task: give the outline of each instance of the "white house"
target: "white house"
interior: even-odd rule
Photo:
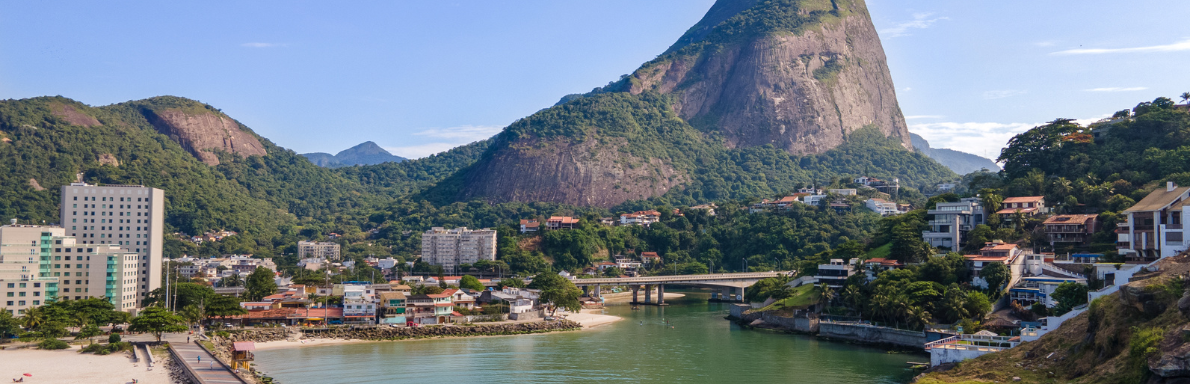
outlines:
[[[865,206],[869,209],[884,216],[896,215],[902,213],[898,208],[898,204],[897,203],[877,198],[870,198],[865,202]]]

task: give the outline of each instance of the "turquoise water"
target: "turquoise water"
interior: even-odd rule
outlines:
[[[671,301],[668,307],[646,307],[635,311],[626,305],[610,306],[605,313],[626,319],[587,331],[534,335],[385,342],[322,346],[258,351],[256,357],[257,367],[285,384],[332,383],[448,382],[455,383],[623,382],[744,383],[905,383],[914,375],[905,362],[926,359],[921,355],[891,354],[882,349],[816,340],[812,337],[743,329],[725,320],[728,304],[706,303],[706,293],[687,292],[687,298]],[[673,328],[661,323],[668,319]]]

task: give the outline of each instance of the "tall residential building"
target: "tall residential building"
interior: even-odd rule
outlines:
[[[62,187],[61,220],[66,233],[75,239],[75,246],[66,249],[84,249],[88,253],[104,251],[91,255],[93,262],[96,255],[115,263],[121,277],[136,288],[129,291],[126,287],[121,287],[117,296],[130,298],[134,303],[121,309],[135,309],[138,303],[146,297],[149,292],[160,287],[163,261],[164,190],[137,185],[108,185],[100,186],[83,183],[74,183]],[[87,245],[117,245],[120,249],[109,247],[87,247]],[[92,296],[102,296],[91,290]],[[116,273],[109,270],[104,273]],[[97,267],[99,263],[91,263]]]
[[[298,241],[298,259],[315,258],[320,258],[328,260],[339,260],[340,256],[340,244],[332,242],[320,242]]]
[[[480,260],[494,261],[496,254],[497,234],[495,230],[488,229],[472,230],[463,227],[447,230],[441,227],[434,227],[422,235],[422,260],[432,265],[442,266],[447,272],[454,273],[459,264],[473,264]]]
[[[953,251],[958,251],[965,240],[969,231],[979,224],[985,224],[987,215],[979,198],[964,198],[957,202],[938,202],[935,208],[927,211],[927,215],[933,215],[935,219],[928,222],[929,230],[923,232],[923,240],[933,247],[949,248]]]
[[[44,304],[48,300],[56,300],[58,293],[58,279],[53,277],[51,269],[51,245],[53,237],[63,235],[63,228],[31,225],[18,225],[14,218],[12,224],[0,226],[0,305],[0,309],[19,317],[27,309]]]

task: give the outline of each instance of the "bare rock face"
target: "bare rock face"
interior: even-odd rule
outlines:
[[[54,115],[63,119],[73,125],[88,127],[101,125],[97,119],[82,112],[69,105],[58,103],[51,104],[51,110]]]
[[[115,167],[119,167],[119,162],[117,158],[112,154],[109,153],[99,154],[97,161],[101,164],[106,165],[110,165]]]
[[[790,1],[800,7],[799,13],[834,12],[842,17],[825,16],[815,24],[795,32],[770,32],[746,39],[692,52],[677,49],[674,54],[646,65],[632,75],[628,91],[635,94],[650,91],[676,95],[675,111],[697,128],[722,131],[729,147],[748,147],[772,144],[792,154],[817,154],[843,144],[848,133],[871,124],[887,136],[898,138],[906,149],[912,150],[909,133],[895,96],[895,90],[880,40],[862,1],[841,1],[817,4]],[[750,3],[744,0],[720,0],[715,7],[726,8],[725,3]],[[716,16],[713,8],[699,25],[707,25],[707,19]]]
[[[44,191],[45,189],[44,187],[40,186],[40,185],[36,179],[32,178],[30,178],[27,183],[32,188],[37,191]]]
[[[245,157],[256,155],[261,156],[267,155],[263,146],[255,136],[242,130],[234,120],[215,113],[188,114],[180,110],[170,109],[156,112],[149,120],[157,130],[180,144],[198,159],[211,166],[218,165],[219,161],[213,150],[223,151]]]
[[[670,165],[658,159],[643,159],[619,152],[616,148],[627,144],[624,138],[609,138],[610,143],[602,144],[594,139],[574,144],[567,140],[552,140],[543,145],[533,139],[523,139],[494,154],[488,161],[480,162],[467,174],[462,199],[482,196],[490,200],[532,202],[545,201],[585,206],[610,207],[625,201],[660,195],[687,180]]]

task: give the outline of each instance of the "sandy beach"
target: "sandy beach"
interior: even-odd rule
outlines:
[[[78,348],[54,351],[31,349],[8,350],[0,351],[0,382],[7,382],[26,373],[33,375],[25,378],[25,383],[51,383],[74,384],[111,383],[116,384],[131,383],[134,378],[140,383],[151,384],[170,384],[169,371],[161,364],[148,371],[144,363],[133,363],[126,351],[104,356],[78,353]]]
[[[588,329],[605,325],[621,320],[621,317],[602,314],[602,310],[598,309],[586,309],[577,313],[567,315],[566,319],[580,323],[584,329]]]

